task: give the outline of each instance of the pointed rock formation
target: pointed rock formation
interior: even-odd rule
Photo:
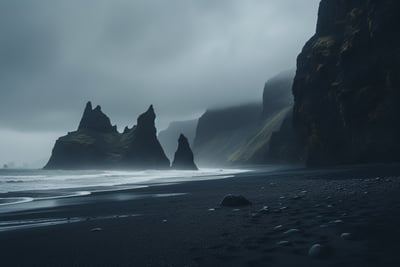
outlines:
[[[194,162],[194,157],[188,141],[186,137],[182,134],[181,134],[179,138],[178,144],[178,148],[175,154],[175,157],[172,166],[173,169],[188,170],[198,170],[198,169]]]
[[[156,134],[156,129],[154,125],[155,114],[152,105],[148,111],[140,116],[138,120],[138,125],[133,127],[132,129],[126,128],[122,134],[117,131],[116,126],[112,126],[110,120],[101,110],[100,105],[93,109],[91,103],[88,102],[77,131],[68,133],[68,135],[59,138],[54,146],[50,160],[44,168],[47,169],[90,169],[125,168],[144,168],[165,169],[169,168],[169,161],[165,155],[162,148],[157,139]]]
[[[191,146],[192,147],[196,132],[197,125],[198,119],[193,120],[183,121],[174,121],[169,124],[168,128],[162,131],[158,134],[158,138],[160,142],[163,147],[166,154],[170,159],[173,159],[177,148],[176,144],[177,142],[176,137],[182,133],[186,136]]]
[[[116,127],[111,125],[110,119],[103,113],[100,106],[99,105],[94,109],[92,109],[92,105],[90,101],[86,104],[86,105],[82,118],[79,125],[78,130],[87,130],[106,133],[111,132],[117,132]]]
[[[169,168],[170,164],[169,160],[166,156],[157,138],[155,123],[156,116],[152,104],[147,111],[139,116],[137,120],[137,124],[134,128],[134,131],[127,132],[128,138],[127,150],[124,156],[124,163],[130,167],[141,168],[162,169]]]
[[[108,168],[119,158],[118,154],[114,152],[115,148],[114,142],[119,139],[119,134],[114,126],[112,126],[110,120],[101,110],[100,105],[93,109],[90,101],[86,105],[82,118],[77,131],[69,132],[68,135],[61,137],[57,140],[52,152],[51,158],[44,168],[47,169],[83,169]]]

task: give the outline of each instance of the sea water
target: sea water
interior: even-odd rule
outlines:
[[[231,177],[236,174],[248,171],[244,169],[202,169],[197,171],[157,170],[136,171],[98,170],[77,171],[43,170],[12,170],[2,169],[0,172],[0,205],[6,205],[15,204],[38,200],[88,195],[94,192],[121,190],[152,186],[153,185],[167,184],[201,180],[219,179],[223,179]]]

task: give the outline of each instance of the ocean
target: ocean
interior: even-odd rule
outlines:
[[[235,174],[246,172],[248,170],[242,169],[202,169],[197,171],[157,170],[135,171],[123,171],[111,170],[105,171],[90,170],[84,171],[26,170],[2,169],[0,172],[0,206],[29,202],[37,200],[52,199],[90,195],[95,192],[99,192],[130,189],[158,185],[202,180],[219,179],[223,179],[231,177]]]

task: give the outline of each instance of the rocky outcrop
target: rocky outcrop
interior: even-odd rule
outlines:
[[[158,138],[168,158],[173,159],[174,155],[176,151],[176,139],[182,132],[187,138],[190,146],[192,147],[195,136],[198,119],[193,120],[171,122],[168,127],[168,128],[164,130],[159,132]]]
[[[297,71],[293,87],[295,102],[293,117],[294,126],[304,148],[303,157],[309,166],[317,166],[329,164],[338,164],[392,161],[400,161],[400,125],[398,121],[400,114],[400,39],[398,32],[400,25],[400,2],[395,0],[321,0],[316,33],[306,44],[297,61]]]
[[[156,137],[156,129],[154,125],[155,115],[152,105],[148,111],[140,116],[136,125],[132,129],[126,128],[122,134],[117,131],[115,126],[111,126],[110,120],[101,110],[100,105],[93,109],[91,103],[88,102],[77,131],[71,132],[57,140],[52,152],[51,158],[44,168],[47,169],[82,169],[131,168],[139,169],[148,168],[169,168],[169,161],[166,157]]]
[[[262,112],[262,104],[251,104],[207,111],[200,117],[197,127],[193,149],[196,161],[199,165],[210,166],[217,166],[229,164],[229,158],[233,152],[237,150],[242,145],[256,132]]]
[[[175,154],[174,160],[172,164],[172,169],[183,170],[198,170],[198,169],[194,162],[194,157],[187,138],[182,134],[181,134],[178,141],[178,148]]]

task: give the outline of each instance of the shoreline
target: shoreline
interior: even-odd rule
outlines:
[[[52,200],[53,206],[39,206],[34,210],[0,213],[0,223],[10,222],[18,226],[18,221],[29,220],[44,223],[43,227],[29,228],[0,232],[0,248],[5,266],[266,266],[396,266],[400,262],[395,253],[400,235],[397,226],[400,222],[400,197],[398,193],[400,186],[400,166],[396,165],[348,166],[326,170],[310,170],[302,169],[261,173],[238,174],[233,178],[220,180],[192,181],[164,186],[156,186],[112,192],[101,192],[86,196]],[[238,208],[223,208],[218,205],[226,194],[240,194],[249,199],[254,205]],[[312,244],[321,244],[327,249],[323,259],[314,259],[307,254]],[[344,233],[352,233],[353,240],[345,240],[340,236]],[[54,224],[47,225],[41,219],[53,220]],[[57,224],[57,219],[64,219],[63,223]],[[260,212],[268,205],[268,212]]]

